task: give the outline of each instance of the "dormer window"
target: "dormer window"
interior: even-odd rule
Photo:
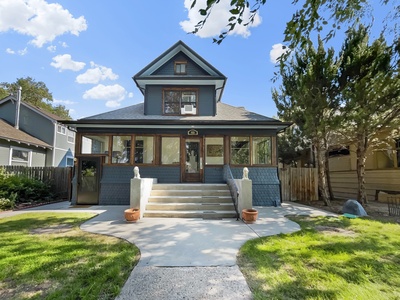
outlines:
[[[163,113],[166,115],[197,115],[197,89],[163,89]]]
[[[182,75],[186,74],[186,69],[187,71],[186,65],[187,67],[187,62],[185,61],[176,61],[174,64],[174,74],[177,75]]]

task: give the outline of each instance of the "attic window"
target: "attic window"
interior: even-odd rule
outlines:
[[[188,114],[193,115],[197,115],[197,90],[187,89],[163,89],[163,113],[166,115],[186,115]]]
[[[179,75],[186,74],[186,70],[187,62],[185,61],[176,61],[174,64],[174,74]]]

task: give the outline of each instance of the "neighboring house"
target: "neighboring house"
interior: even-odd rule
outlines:
[[[277,175],[276,134],[290,124],[248,111],[241,107],[235,107],[222,103],[221,99],[227,78],[180,40],[134,76],[133,80],[144,96],[144,103],[138,104],[74,121],[64,121],[67,125],[75,127],[77,131],[77,141],[76,150],[77,166],[72,203],[122,204],[128,206],[130,197],[130,180],[133,176],[133,166],[139,166],[141,177],[156,178],[159,183],[224,183],[223,173],[224,165],[229,165],[235,178],[242,178],[243,167],[249,167],[249,177],[253,183],[253,205],[280,205],[280,189]],[[90,187],[83,187],[89,183],[87,177],[91,177]],[[244,98],[243,103],[250,100]]]
[[[75,131],[71,130],[61,123],[62,118],[24,102],[20,102],[19,114],[17,114],[18,101],[13,95],[0,100],[0,119],[2,128],[0,138],[0,165],[11,165],[20,164],[28,166],[49,166],[60,167],[73,166],[74,162],[75,136]],[[23,162],[17,158],[18,155],[24,157]]]

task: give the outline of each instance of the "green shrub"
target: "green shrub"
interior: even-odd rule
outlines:
[[[15,200],[10,199],[6,198],[0,198],[0,210],[9,210],[14,208],[15,206]]]

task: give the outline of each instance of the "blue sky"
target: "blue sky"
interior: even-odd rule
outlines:
[[[197,35],[188,33],[198,21],[199,16],[196,10],[188,11],[191,0],[147,1],[101,1],[97,0],[73,1],[61,0],[56,2],[48,0],[0,0],[0,82],[15,82],[16,78],[31,76],[37,81],[43,81],[52,93],[55,104],[63,104],[69,109],[71,117],[76,119],[143,102],[143,97],[131,77],[180,39],[225,75],[228,79],[222,99],[224,103],[236,106],[243,106],[248,110],[272,117],[276,115],[276,108],[271,96],[271,89],[275,84],[271,80],[276,69],[274,58],[280,55],[284,28],[295,9],[289,1],[267,1],[252,27],[248,28],[240,28],[220,45],[212,44],[212,36],[218,35],[224,28],[227,19],[223,14],[230,0],[222,0],[220,5],[210,17],[204,29]]]

